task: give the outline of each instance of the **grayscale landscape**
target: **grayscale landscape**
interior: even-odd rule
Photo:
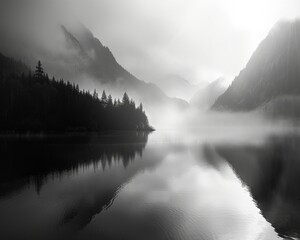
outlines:
[[[162,1],[118,0],[2,0],[0,7],[0,240],[83,240],[87,239],[116,240],[257,240],[300,239],[300,2],[296,0],[277,1],[241,0],[166,0]]]

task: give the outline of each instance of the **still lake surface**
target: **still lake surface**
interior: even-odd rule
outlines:
[[[180,131],[159,131],[149,134],[139,132],[128,132],[56,137],[1,137],[0,142],[1,165],[0,176],[0,239],[128,239],[132,240],[139,239],[197,239],[210,240],[219,239],[230,240],[251,239],[270,240],[288,237],[296,239],[300,236],[300,136],[294,131],[262,127],[252,126],[246,130],[237,127],[224,129],[215,127]]]

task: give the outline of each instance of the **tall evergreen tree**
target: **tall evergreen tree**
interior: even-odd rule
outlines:
[[[143,112],[143,106],[141,102],[138,108],[139,111],[140,109],[140,112]]]
[[[125,92],[123,96],[122,101],[123,105],[127,106],[128,104],[129,106],[130,100],[127,93]]]
[[[114,107],[116,107],[118,104],[116,99],[115,98],[113,103]]]
[[[107,106],[112,107],[113,106],[113,102],[111,94],[108,95]]]
[[[93,96],[94,99],[98,99],[98,94],[96,90],[97,89],[94,89]],[[77,84],[77,86],[78,86],[78,85]]]
[[[101,98],[102,103],[106,104],[107,102],[107,96],[105,90],[103,90]]]
[[[43,78],[44,74],[44,71],[42,66],[41,61],[38,61],[38,64],[37,64],[34,76],[35,78],[39,79]]]

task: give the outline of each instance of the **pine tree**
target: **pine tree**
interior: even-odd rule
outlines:
[[[111,94],[110,93],[108,97],[107,104],[110,108],[111,107],[113,106],[113,102]]]
[[[94,89],[93,96],[94,99],[98,99],[98,94],[96,90],[97,89]]]
[[[106,104],[107,102],[107,96],[105,90],[103,90],[101,100],[103,104]]]
[[[123,105],[127,106],[128,105],[130,104],[130,101],[128,96],[126,92],[125,92],[123,96],[122,101]]]
[[[135,103],[133,99],[131,99],[130,102],[130,106],[133,108],[135,108]]]
[[[142,112],[143,112],[143,106],[141,102],[138,108],[139,111]]]
[[[39,60],[38,62],[38,66],[37,64],[35,72],[34,77],[38,79],[39,79],[43,78],[44,74],[44,73],[41,62]]]

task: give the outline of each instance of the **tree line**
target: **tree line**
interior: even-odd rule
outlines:
[[[80,90],[78,85],[63,81],[63,79],[58,80],[54,78],[50,79],[43,69],[40,60],[33,74],[24,64],[0,55],[0,131],[91,131],[114,130],[153,130],[149,125],[148,119],[142,105],[136,106],[135,102],[130,98],[125,91],[122,100],[114,99],[103,91],[100,99],[96,90],[92,93],[84,90]],[[25,75],[26,69],[28,73]]]

